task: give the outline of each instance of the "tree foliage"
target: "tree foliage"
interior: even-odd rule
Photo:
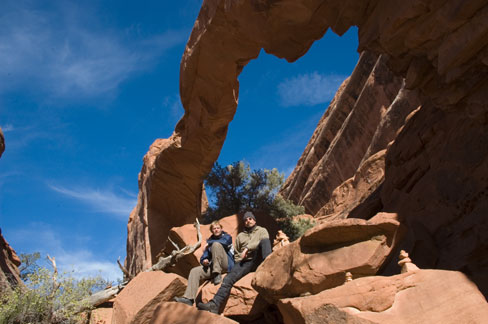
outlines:
[[[216,162],[211,171],[205,180],[205,185],[209,190],[214,199],[210,201],[211,204],[205,216],[205,221],[207,222],[237,213],[244,210],[260,210],[268,213],[275,218],[284,231],[292,240],[302,235],[305,230],[314,224],[305,221],[294,221],[292,217],[304,213],[304,207],[296,205],[291,201],[285,199],[278,194],[278,190],[284,182],[284,174],[279,172],[276,168],[269,170],[265,169],[261,170],[251,170],[250,165],[242,161],[237,161],[225,167],[223,167]]]
[[[51,324],[52,323],[79,323],[82,317],[79,310],[90,305],[84,305],[86,299],[93,291],[104,288],[109,282],[99,277],[76,279],[66,272],[59,274],[55,268],[51,269],[39,265],[38,261],[40,257],[39,253],[21,255],[23,263],[20,268],[24,285],[19,285],[10,290],[5,292],[0,298],[0,324],[41,323]]]

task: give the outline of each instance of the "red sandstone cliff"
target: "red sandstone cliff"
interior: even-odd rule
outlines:
[[[167,145],[156,154],[153,169],[142,170],[150,175],[141,189],[138,206],[129,226],[127,262],[135,272],[149,264],[167,235],[168,225],[189,222],[199,214],[202,177],[209,171],[221,148],[237,105],[238,91],[237,77],[248,61],[256,57],[261,49],[291,62],[304,55],[313,42],[321,37],[329,27],[339,35],[355,24],[359,31],[359,49],[363,54],[357,70],[341,88],[283,191],[284,195],[303,203],[309,211],[323,216],[368,218],[380,211],[395,212],[409,229],[403,245],[420,266],[464,271],[486,295],[488,291],[488,266],[484,260],[487,254],[488,220],[484,216],[488,210],[486,181],[488,177],[488,117],[486,99],[488,87],[488,6],[485,1],[402,1],[398,0],[340,1],[238,1],[206,0],[203,5],[182,59],[180,87],[185,114]],[[135,251],[145,251],[145,255],[137,255]],[[372,186],[367,182],[371,173]]]
[[[12,247],[8,243],[3,236],[0,227],[0,292],[12,285],[14,285],[20,282],[20,273],[18,267],[20,264],[20,260]],[[5,150],[5,145],[3,133],[0,127],[0,158]]]

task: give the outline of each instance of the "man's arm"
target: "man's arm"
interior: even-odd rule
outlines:
[[[200,259],[200,263],[204,266],[208,266],[210,260],[209,249],[209,245],[207,244],[206,248],[205,248],[203,253]]]
[[[234,258],[236,262],[240,262],[243,259],[241,255],[242,255],[243,250],[242,245],[240,240],[240,236],[238,235],[236,239],[236,244],[235,248],[236,252],[234,256]]]

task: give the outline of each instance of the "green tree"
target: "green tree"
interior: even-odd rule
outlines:
[[[207,222],[240,212],[244,210],[259,210],[269,213],[278,223],[286,234],[293,240],[302,235],[305,230],[314,225],[310,222],[304,221],[294,221],[292,217],[304,213],[304,207],[296,205],[291,201],[285,199],[278,194],[278,190],[284,182],[284,174],[279,172],[276,168],[269,170],[265,169],[251,171],[249,164],[242,161],[237,161],[225,167],[220,166],[216,161],[211,171],[205,180],[205,185],[209,190],[211,199],[209,208],[205,216],[205,221]]]

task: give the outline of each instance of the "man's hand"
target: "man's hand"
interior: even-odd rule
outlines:
[[[210,263],[208,259],[204,259],[202,262],[202,263],[204,266],[208,266]]]
[[[247,257],[248,249],[246,248],[242,251],[241,256],[241,258],[244,259]]]

